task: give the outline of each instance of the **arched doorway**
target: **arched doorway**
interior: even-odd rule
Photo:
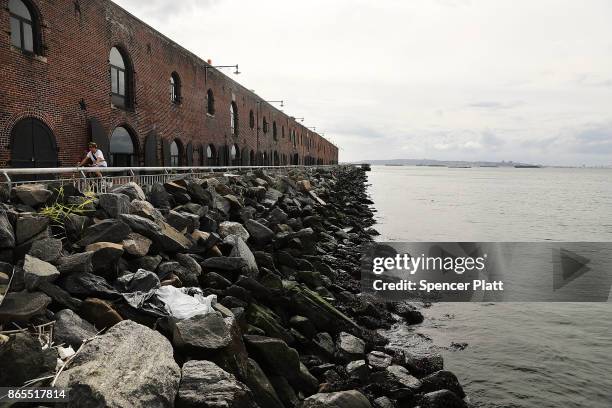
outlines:
[[[249,165],[254,166],[252,165],[256,165],[255,156],[255,152],[252,150],[250,150],[249,157]]]
[[[230,162],[232,166],[240,166],[240,151],[238,147],[238,145],[234,144],[230,147]]]
[[[54,168],[59,166],[57,145],[55,137],[50,129],[44,123],[37,119],[33,118],[25,118],[18,122],[13,128],[11,134],[11,166],[15,168]]]
[[[183,156],[182,145],[180,141],[177,139],[171,143],[170,148],[170,167],[178,167],[183,165]]]
[[[274,151],[273,156],[273,165],[275,166],[279,166],[280,164],[280,160],[279,155],[277,151]]]
[[[219,163],[217,163],[217,158],[216,149],[214,145],[210,144],[206,147],[206,165],[209,166],[215,166]]]
[[[129,167],[134,166],[135,150],[132,137],[126,128],[121,126],[116,128],[111,135],[109,153],[108,157],[110,166],[117,167]]]

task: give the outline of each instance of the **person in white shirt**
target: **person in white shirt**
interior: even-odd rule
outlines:
[[[82,161],[77,164],[77,167],[84,166],[87,162],[90,167],[107,167],[107,163],[101,150],[97,148],[97,143],[91,142],[88,147],[89,147],[89,151],[86,156]],[[97,176],[101,178],[102,176],[101,172],[96,172]]]

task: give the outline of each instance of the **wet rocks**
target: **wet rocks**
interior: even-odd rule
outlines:
[[[237,380],[235,376],[225,371],[212,362],[203,360],[199,361],[195,360],[191,360],[184,364],[182,370],[182,375],[178,392],[177,401],[177,408],[215,407],[240,408],[256,408],[251,392],[245,385]]]
[[[365,348],[365,342],[361,339],[357,337],[345,332],[341,332],[338,337],[336,347],[340,358],[346,361],[358,360],[364,358]]]
[[[172,407],[178,390],[181,377],[180,369],[174,360],[172,347],[169,341],[159,333],[132,321],[124,321],[117,324],[106,333],[85,344],[73,360],[69,369],[62,372],[57,382],[57,386],[69,389],[72,404],[76,406],[145,407],[155,406],[160,407]]]
[[[448,390],[440,390],[423,395],[421,399],[419,404],[420,408],[467,408],[467,404],[460,398],[452,392]]]
[[[421,379],[422,385],[420,391],[424,393],[428,393],[445,389],[451,391],[461,398],[465,398],[465,393],[456,376],[452,372],[441,370]]]

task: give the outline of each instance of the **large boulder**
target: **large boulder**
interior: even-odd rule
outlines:
[[[16,187],[12,190],[15,195],[19,201],[28,206],[32,207],[36,207],[47,202],[47,200],[53,195],[52,191],[48,190],[44,185],[40,184],[24,184]]]
[[[285,342],[279,339],[253,335],[245,335],[244,338],[250,355],[254,356],[255,360],[259,362],[267,373],[286,377],[288,381],[294,388],[304,392],[305,394],[310,395],[316,392],[318,388],[318,381],[308,371],[300,361],[298,352],[294,349],[289,347]]]
[[[129,213],[130,207],[130,199],[127,195],[123,194],[111,193],[104,193],[98,195],[100,207],[105,210],[108,215],[113,218],[117,218],[120,214],[124,214]]]
[[[7,336],[4,340],[0,335],[0,387],[14,387],[21,386],[27,381],[54,373],[57,359],[57,355],[55,351],[51,349],[42,350],[41,345],[37,338],[26,333],[19,333]]]
[[[160,211],[147,201],[139,200],[135,200],[130,203],[129,213],[133,215],[137,215],[155,222],[162,221],[164,220],[164,218]]]
[[[91,262],[95,273],[105,277],[112,276],[114,272],[114,265],[124,253],[124,251],[122,243],[100,242],[88,245],[85,250],[92,253]]]
[[[112,193],[124,194],[128,196],[132,200],[146,200],[146,195],[142,189],[136,182],[130,182],[122,185],[116,186],[112,189]]]
[[[170,196],[162,184],[156,183],[151,186],[151,189],[149,195],[149,200],[152,205],[156,208],[170,208]]]
[[[152,240],[161,251],[177,252],[189,249],[192,245],[192,241],[183,234],[163,221],[156,223],[148,219],[136,215],[128,214],[123,214],[118,217],[127,224],[134,231]]]
[[[253,400],[253,397],[248,387],[237,380],[235,376],[223,370],[213,362],[202,360],[191,360],[184,364],[182,370],[182,376],[176,402],[177,408],[197,408],[201,407],[220,408],[256,408],[257,406]]]
[[[344,391],[329,393],[319,393],[311,396],[305,399],[302,405],[302,408],[371,408],[371,405],[368,399],[361,393],[355,390],[350,390],[348,391]]]
[[[419,392],[428,393],[445,389],[451,391],[461,398],[464,398],[466,395],[456,376],[450,371],[441,370],[421,379],[422,385]]]
[[[59,258],[57,262],[58,268],[61,274],[84,273],[91,273],[93,270],[93,265],[92,261],[93,257],[93,252],[82,252]]]
[[[97,333],[97,331],[93,325],[84,320],[73,311],[68,309],[65,309],[55,314],[55,322],[53,334],[53,342],[58,345],[64,344],[72,347],[76,350],[80,347],[84,340],[94,337]]]
[[[294,341],[294,337],[286,330],[279,320],[279,317],[274,314],[271,310],[264,306],[253,302],[249,306],[246,312],[246,315],[248,323],[263,330],[267,336],[278,338],[290,344]]]
[[[106,333],[85,344],[72,361],[70,368],[62,372],[58,379],[56,386],[69,389],[72,406],[138,407],[173,407],[181,378],[180,369],[174,360],[172,347],[169,341],[160,333],[131,321],[127,320],[117,324]]]
[[[29,254],[43,261],[53,263],[57,261],[60,257],[62,253],[62,242],[60,239],[52,238],[47,238],[41,240],[35,241],[32,245],[30,249]]]
[[[60,275],[60,273],[56,267],[51,264],[29,255],[26,254],[23,267],[24,275],[24,280],[26,287],[30,292],[38,288],[39,284],[44,281],[49,282],[54,282]]]
[[[75,296],[81,298],[85,298],[92,297],[104,299],[116,299],[120,297],[119,293],[102,277],[91,273],[73,273],[62,279],[61,285],[66,291]]]
[[[244,270],[246,276],[257,277],[259,272],[255,257],[248,246],[242,238],[238,236],[230,236],[226,239],[234,245],[230,254],[230,256],[243,258],[246,263]]]
[[[129,226],[125,222],[114,219],[106,219],[87,228],[84,232],[83,236],[77,244],[82,247],[98,242],[108,242],[119,243],[123,241],[131,231]]]

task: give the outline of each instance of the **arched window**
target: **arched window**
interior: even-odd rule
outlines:
[[[181,83],[179,75],[175,72],[174,71],[171,75],[170,80],[170,92],[171,102],[177,104],[181,103]]]
[[[230,151],[230,159],[231,165],[236,166],[240,165],[240,152],[239,147],[235,144],[231,146]]]
[[[216,150],[214,146],[215,145],[208,145],[206,148],[206,161],[207,165],[216,165]]]
[[[265,117],[263,119],[263,132],[266,133],[268,132],[268,123]]]
[[[273,137],[273,138],[275,141],[278,140],[278,135],[276,122],[274,120],[273,123],[272,129]]]
[[[233,135],[237,135],[238,133],[238,110],[237,106],[235,102],[230,103],[230,122],[231,134]]]
[[[128,63],[120,51],[115,47],[113,47],[110,52],[109,59],[111,78],[111,84],[112,102],[114,106],[121,108],[127,108],[131,107],[131,95],[130,91],[131,81],[131,74]]]
[[[110,141],[110,165],[116,167],[129,167],[134,165],[135,150],[132,138],[128,130],[123,127],[116,127],[112,134]]]
[[[255,118],[253,110],[250,110],[249,115],[249,125],[252,130],[255,126]]]
[[[182,152],[180,143],[178,140],[174,140],[171,145],[170,148],[170,166],[173,167],[177,167],[182,165]]]
[[[29,4],[21,0],[9,0],[9,5],[11,36],[11,44],[16,47],[28,53],[37,53],[40,49],[38,35],[38,23],[36,20],[36,16]]]
[[[208,89],[207,94],[207,113],[210,115],[215,115],[214,96],[212,89]]]

